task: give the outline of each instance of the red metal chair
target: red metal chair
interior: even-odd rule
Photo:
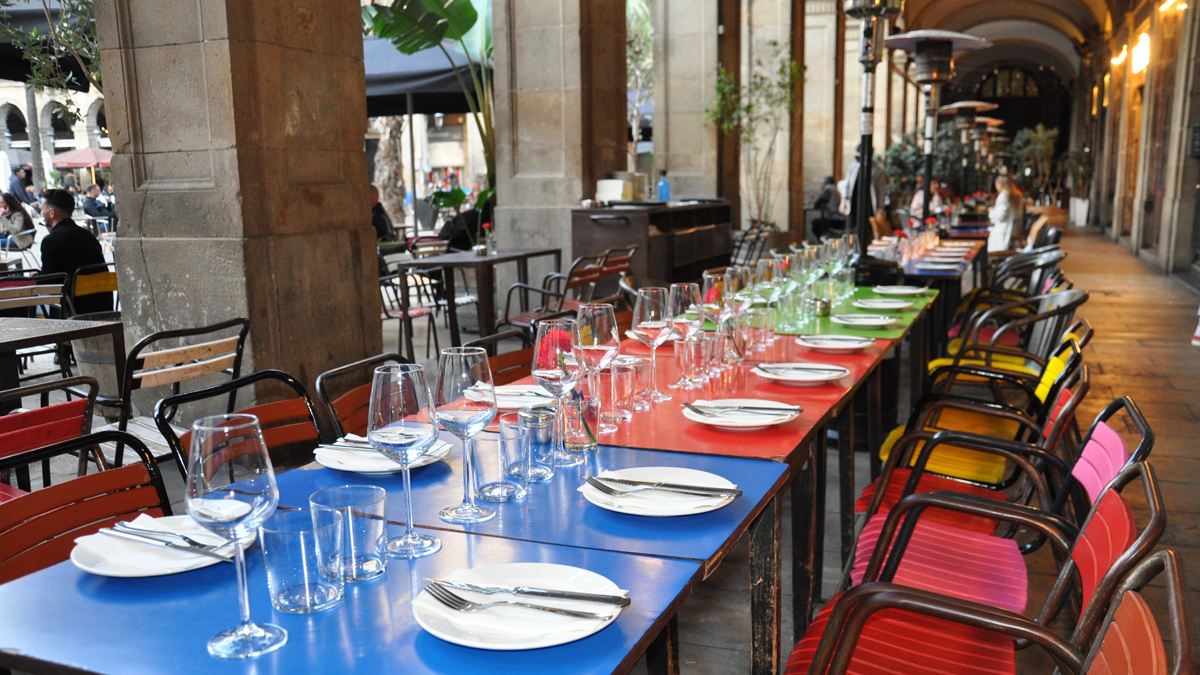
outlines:
[[[541,288],[525,283],[513,283],[508,290],[503,319],[497,323],[497,328],[505,324],[530,334],[534,324],[548,315],[566,311],[575,311],[582,304],[592,300],[595,286],[603,271],[606,253],[582,256],[575,260],[566,274],[554,272],[544,277]],[[540,305],[534,309],[513,314],[512,309],[513,292],[519,290],[524,294],[532,291],[540,296]],[[532,343],[531,337],[527,342]]]
[[[1025,507],[949,493],[917,494],[904,499],[891,513],[882,538],[888,540],[902,517],[906,520],[884,567],[882,554],[874,557],[864,584],[832,599],[810,626],[789,659],[786,674],[837,672],[868,673],[896,672],[1013,673],[1015,649],[1033,642],[1052,646],[1052,654],[1064,665],[1063,644],[1077,651],[1089,647],[1122,580],[1146,557],[1165,529],[1166,516],[1152,467],[1143,461],[1126,468],[1107,488],[1072,545],[1068,541],[1069,523]],[[955,595],[894,581],[917,517],[927,508],[954,508],[1018,522],[1042,533],[1067,558],[1036,619],[1030,620],[1011,609],[964,599]],[[1149,510],[1149,521],[1139,534],[1130,507],[1120,491],[1137,480]],[[1068,640],[1062,638],[1049,627],[1077,592],[1083,606]],[[1007,636],[989,632],[1006,623],[1021,629]],[[1082,659],[1064,662],[1081,673]]]
[[[84,397],[38,408],[0,416],[0,459],[82,436],[90,432],[94,405],[98,386],[95,379],[87,377],[76,377],[0,392],[0,401],[20,401],[27,397],[40,397],[55,391],[67,391],[71,394],[84,393]],[[27,465],[18,465],[13,473],[17,476],[17,488],[0,482],[0,503],[24,495],[32,489]],[[102,470],[109,466],[98,448],[92,448],[87,452],[80,452],[78,472],[81,477],[86,471],[89,452]],[[50,485],[50,473],[49,460],[45,460],[41,469],[43,488]]]
[[[278,370],[262,370],[237,379],[208,388],[173,395],[159,401],[154,409],[154,420],[167,442],[177,462],[181,475],[186,479],[187,463],[190,439],[190,430],[178,436],[169,421],[180,406],[232,395],[245,388],[257,389],[260,383],[278,382],[277,390],[289,391],[294,397],[244,408],[235,412],[254,415],[258,418],[272,463],[277,470],[296,467],[312,461],[312,452],[323,438],[315,407],[304,386],[294,378]]]
[[[319,397],[329,412],[338,438],[342,438],[348,433],[366,437],[368,415],[373,373],[378,366],[396,363],[412,363],[396,354],[388,353],[358,361],[323,373],[316,379],[316,387]],[[357,384],[346,389],[347,380]]]
[[[67,560],[76,538],[145,513],[152,516],[171,515],[170,503],[157,464],[146,446],[134,436],[116,431],[105,431],[68,440],[45,447],[0,458],[0,472],[70,453],[84,453],[102,443],[117,442],[131,449],[141,461],[121,468],[103,471],[44,488],[0,504],[0,584]]]

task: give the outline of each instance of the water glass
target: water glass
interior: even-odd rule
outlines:
[[[710,380],[712,353],[716,342],[715,335],[711,333],[700,333],[695,336],[688,346],[691,367],[687,374],[690,381],[698,387],[702,386]]]
[[[635,366],[630,364],[614,364],[601,373],[601,413],[602,417],[607,414],[614,418],[632,419],[634,380],[636,376]]]
[[[475,347],[452,347],[440,350],[437,385],[434,390],[434,401],[437,419],[441,426],[463,441],[463,469],[464,491],[463,501],[459,505],[447,507],[439,513],[439,518],[447,523],[468,524],[485,522],[495,517],[495,509],[475,504],[472,477],[474,458],[474,438],[495,418],[497,410],[491,373],[486,350]]]
[[[597,399],[586,397],[573,397],[566,400],[563,412],[564,426],[564,441],[566,457],[564,462],[559,462],[559,466],[572,466],[587,460],[583,453],[596,450],[598,443],[595,432],[599,409],[599,405]]]
[[[292,613],[309,613],[331,608],[342,601],[344,591],[343,568],[343,519],[340,511],[327,509],[277,512],[263,524],[260,530],[271,601],[277,611]]]
[[[551,480],[555,474],[554,451],[555,453],[554,432],[556,413],[552,410],[541,408],[527,408],[516,413],[517,423],[511,420],[512,414],[503,415],[500,419],[502,433],[506,427],[518,426],[528,430],[531,462],[528,466],[527,483]]]
[[[474,489],[476,498],[491,502],[517,501],[527,496],[529,465],[529,431],[518,425],[514,427],[501,427],[500,433],[487,433],[477,436],[472,446],[474,471]]]
[[[746,310],[741,317],[740,330],[743,336],[744,349],[748,351],[760,351],[766,348],[769,325],[768,312],[762,309],[752,308]]]
[[[631,410],[638,411],[646,411],[651,409],[651,404],[648,393],[652,376],[652,371],[650,361],[643,359],[638,362],[631,364],[634,369],[634,375],[632,397],[633,404]]]
[[[308,500],[313,511],[323,509],[338,511],[342,515],[343,577],[346,583],[367,580],[378,576],[386,570],[387,562],[386,550],[387,536],[386,503],[387,491],[380,487],[348,485],[326,489],[313,493]]]

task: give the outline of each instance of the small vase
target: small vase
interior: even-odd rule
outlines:
[[[487,249],[489,255],[496,255],[498,252],[498,248],[494,234],[489,229],[486,233],[485,237]]]

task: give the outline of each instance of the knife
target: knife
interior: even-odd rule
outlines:
[[[197,554],[209,557],[225,562],[233,563],[232,558],[184,544],[179,544],[154,538],[150,536],[141,535],[109,528],[101,528],[99,533],[150,545],[157,545],[163,547]]]
[[[741,496],[743,491],[735,488],[720,488],[682,484],[677,484],[653,481],[644,481],[624,479],[602,476],[595,476],[597,480],[614,483],[622,485],[656,487],[703,492],[711,492],[714,494]]]
[[[426,578],[427,581],[434,582],[456,589],[486,594],[506,593],[556,599],[573,600],[615,605],[621,607],[628,607],[631,602],[629,598],[624,596],[553,590],[523,586],[511,587],[496,585],[483,585],[437,578]]]
[[[849,373],[844,369],[839,367],[799,366],[785,366],[756,364],[754,367],[765,372],[773,374],[780,372],[798,372],[821,373],[829,374],[832,373]]]
[[[806,336],[802,335],[798,337],[806,341],[817,342],[838,342],[858,344],[864,344],[869,342],[874,343],[874,338],[866,338],[851,336],[821,335],[814,335]]]

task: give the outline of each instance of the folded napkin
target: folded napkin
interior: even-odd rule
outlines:
[[[412,603],[414,607],[439,615],[458,627],[476,632],[479,637],[530,638],[552,635],[591,632],[609,619],[599,620],[585,619],[509,606],[499,606],[472,613],[456,611],[442,604],[427,593],[422,591]],[[616,616],[619,612],[619,608],[594,603],[541,598],[529,596],[495,595],[490,596],[456,589],[450,589],[457,595],[474,602],[490,602],[500,600],[514,600],[535,604]],[[526,583],[488,576],[485,570],[459,569],[447,576],[447,580],[478,584],[511,586]],[[591,590],[554,584],[544,581],[537,581],[537,587],[559,590]],[[605,591],[605,593],[626,594],[625,590]]]
[[[193,564],[212,562],[213,558],[190,552],[145,544],[98,533],[74,539],[77,545],[113,565],[149,571],[157,571],[187,567]],[[136,528],[182,534],[206,544],[219,545],[225,542],[223,538],[207,530],[190,518],[175,521],[174,526],[142,513],[129,523]]]
[[[315,455],[329,462],[354,471],[380,472],[385,471],[397,471],[402,469],[401,465],[372,448],[352,448],[344,446],[319,445],[314,452]],[[427,451],[423,457],[440,454],[448,451],[450,446],[447,442],[439,440]],[[352,435],[346,435],[347,440],[352,440]]]

